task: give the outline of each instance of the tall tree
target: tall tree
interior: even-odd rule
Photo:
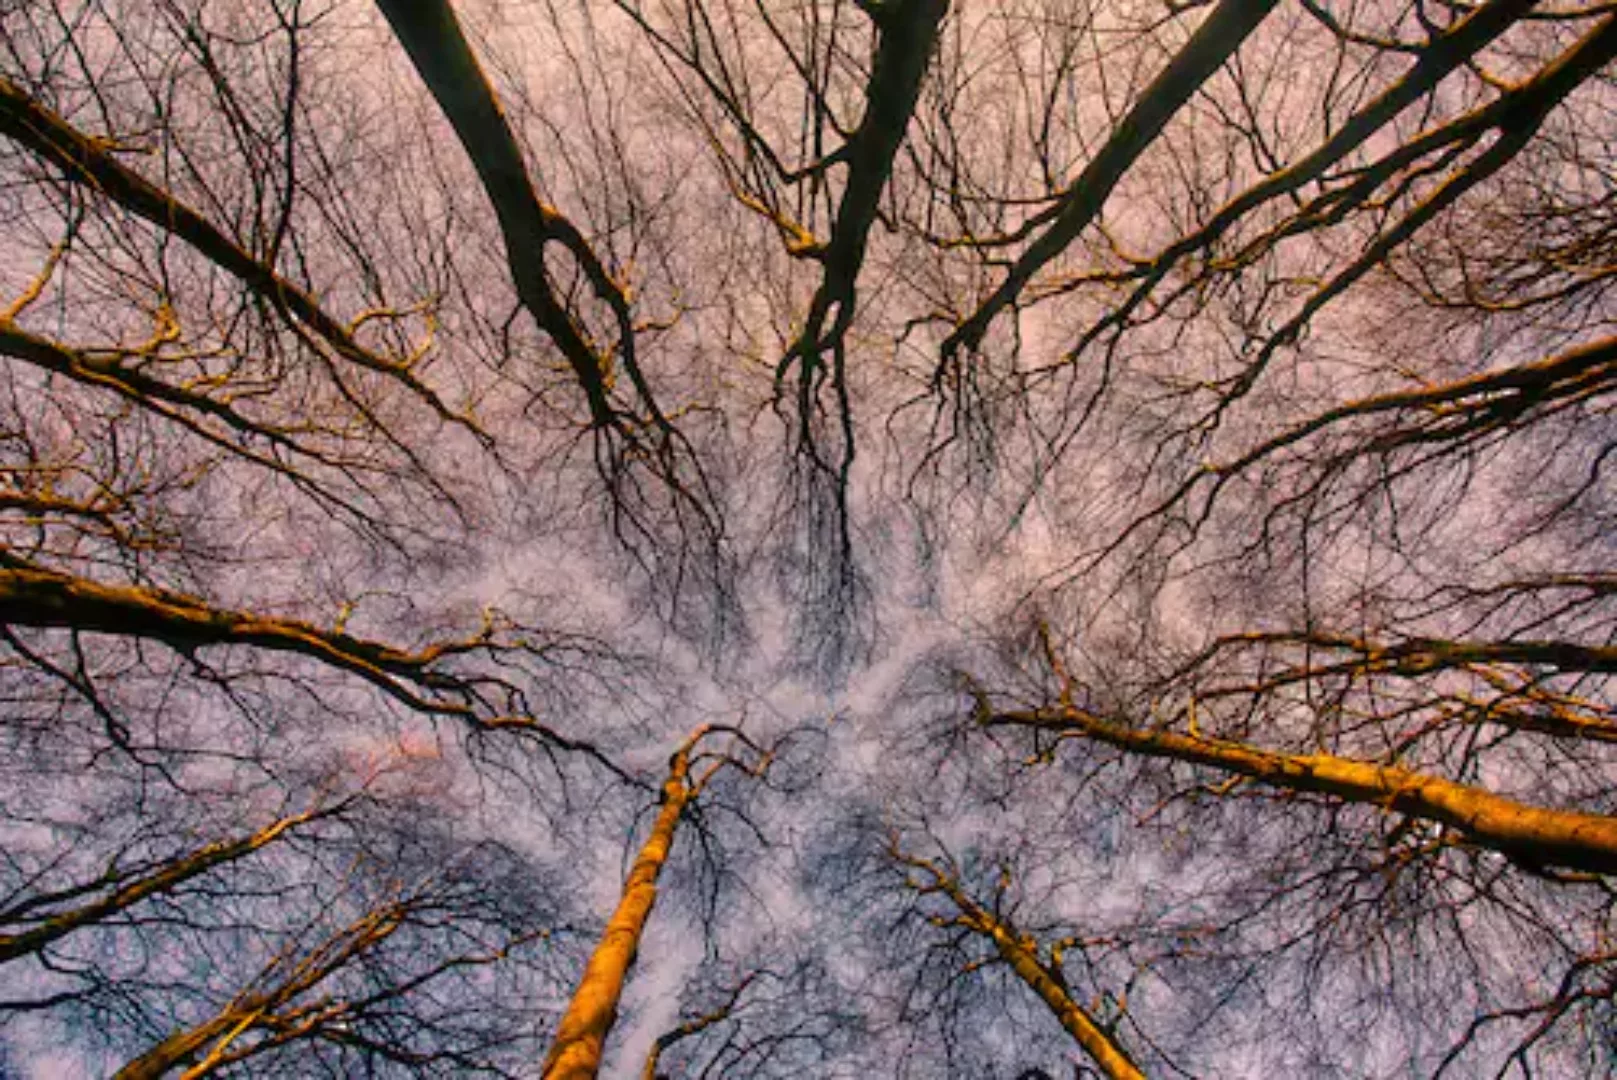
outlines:
[[[685,738],[671,755],[652,828],[631,866],[618,903],[607,922],[558,1027],[544,1065],[543,1076],[563,1080],[594,1077],[600,1068],[604,1043],[617,1019],[619,1002],[658,896],[658,884],[682,822],[714,777],[726,767],[739,767],[756,776],[768,768],[769,756],[735,727],[704,725]],[[713,739],[728,739],[756,760],[747,763],[728,749],[716,751],[701,744]]]

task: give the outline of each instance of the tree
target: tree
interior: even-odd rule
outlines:
[[[727,766],[741,767],[758,776],[768,767],[769,757],[737,729],[703,725],[682,741],[670,757],[667,776],[662,787],[656,819],[628,874],[619,903],[610,917],[559,1024],[544,1066],[545,1077],[594,1077],[600,1069],[604,1041],[616,1021],[619,1000],[657,897],[658,881],[672,849],[679,825],[713,778]],[[712,736],[729,737],[759,759],[749,765],[729,752],[716,752],[700,745]]]
[[[1617,861],[1612,442],[1616,15],[1600,2],[1262,3],[616,0],[611,5],[324,0],[0,4],[0,418],[0,965],[0,1062],[27,1072],[55,1045],[81,1070],[147,1075],[374,1073],[1057,1075],[1599,1074],[1617,1054],[1613,884]]]
[[[967,937],[985,940],[1005,965],[1033,992],[1103,1074],[1113,1080],[1131,1080],[1144,1076],[1110,1030],[1075,1001],[1067,982],[1062,961],[1063,947],[1070,947],[1073,941],[1057,942],[1044,947],[1035,937],[1021,931],[1000,909],[999,896],[989,906],[978,901],[962,887],[960,869],[906,851],[895,842],[889,853],[896,863],[914,873],[905,884],[919,896],[941,898],[943,910],[928,916],[930,924],[941,929],[958,929]],[[1009,870],[1002,870],[999,894],[1008,886]],[[983,960],[969,962],[970,967],[982,967]]]

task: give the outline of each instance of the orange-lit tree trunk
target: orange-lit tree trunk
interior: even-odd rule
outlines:
[[[1112,1080],[1144,1080],[1144,1075],[1114,1037],[1073,1000],[1057,964],[1046,964],[1039,958],[1038,943],[1031,937],[1020,933],[1010,923],[976,902],[961,886],[957,877],[929,860],[910,855],[895,847],[890,849],[894,858],[905,866],[926,872],[931,882],[911,881],[918,892],[943,895],[957,912],[953,917],[942,916],[934,920],[940,925],[957,926],[988,939],[1016,977],[1037,994],[1064,1029],[1074,1038],[1103,1074]]]
[[[661,805],[652,831],[637,855],[621,893],[617,908],[609,919],[558,1028],[544,1066],[544,1080],[583,1080],[597,1076],[606,1038],[616,1020],[619,1002],[657,895],[657,883],[670,852],[681,817],[715,770],[726,762],[722,758],[693,781],[691,775],[693,749],[712,728],[704,725],[685,740],[672,756],[662,790]]]
[[[1476,787],[1403,768],[1325,754],[1293,754],[1269,750],[1246,743],[1156,729],[1138,728],[1108,720],[1067,703],[1051,709],[983,714],[979,721],[990,726],[1026,726],[1087,737],[1138,755],[1167,758],[1221,769],[1272,787],[1332,796],[1350,802],[1374,805],[1453,828],[1470,842],[1535,866],[1553,866],[1600,874],[1617,874],[1617,817],[1546,808],[1519,802]]]

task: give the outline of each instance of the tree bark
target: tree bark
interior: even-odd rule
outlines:
[[[1301,755],[1267,750],[1244,743],[1124,726],[1071,706],[1052,709],[987,715],[982,721],[991,726],[1027,726],[1084,735],[1134,754],[1171,759],[1218,768],[1276,788],[1328,795],[1347,801],[1373,805],[1452,827],[1478,846],[1489,848],[1532,867],[1553,866],[1599,874],[1617,874],[1617,817],[1532,806],[1475,787],[1397,767],[1323,754]]]
[[[620,902],[607,924],[561,1021],[543,1068],[544,1080],[593,1080],[599,1071],[605,1039],[616,1021],[619,1002],[642,936],[657,897],[657,883],[672,846],[680,820],[696,789],[688,783],[691,750],[701,732],[674,753],[662,791],[662,803],[650,835],[639,851],[621,893]]]
[[[1112,1080],[1144,1080],[1144,1075],[1107,1031],[1100,1027],[1041,964],[1034,952],[1005,925],[979,909],[975,910],[983,926],[979,931],[990,938],[1001,956],[1021,980],[1041,998],[1065,1030],[1074,1038],[1102,1072]]]
[[[957,877],[926,859],[907,854],[895,846],[889,850],[901,864],[927,872],[934,884],[910,886],[923,893],[941,892],[959,914],[947,922],[989,939],[1014,974],[1040,997],[1055,1018],[1110,1080],[1145,1080],[1142,1072],[1114,1037],[1073,1000],[1056,963],[1049,968],[1039,959],[1037,942],[977,902],[962,888]]]

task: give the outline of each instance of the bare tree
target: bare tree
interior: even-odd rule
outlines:
[[[823,958],[805,954],[803,947],[786,938],[767,939],[749,949],[760,967],[735,962],[706,965],[697,984],[680,995],[691,1004],[682,1010],[678,1024],[656,1035],[641,1067],[642,1080],[679,1075],[718,1076],[742,1073],[759,1076],[788,1076],[831,1067],[859,1036],[860,1011],[826,970]]]
[[[658,882],[683,818],[716,775],[727,767],[740,767],[756,776],[768,768],[770,756],[736,727],[704,725],[689,735],[673,752],[661,791],[656,820],[628,873],[619,903],[605,926],[554,1037],[544,1068],[545,1077],[592,1078],[599,1071],[604,1043],[617,1018],[619,1000],[657,897]],[[747,761],[729,749],[716,751],[702,746],[704,740],[727,739],[753,760]]]
[[[1009,884],[1009,870],[1002,870],[1000,885],[992,902],[985,906],[964,890],[958,866],[906,852],[895,838],[889,852],[894,861],[911,875],[905,884],[920,896],[942,898],[944,909],[929,916],[929,921],[941,931],[960,931],[991,944],[998,958],[1032,991],[1105,1076],[1117,1080],[1138,1078],[1144,1075],[1120,1044],[1116,1035],[1074,1000],[1063,969],[1062,955],[1075,941],[1058,941],[1045,946],[1030,934],[1022,932],[1000,908],[999,898]],[[983,959],[966,962],[967,969],[983,966]]]

